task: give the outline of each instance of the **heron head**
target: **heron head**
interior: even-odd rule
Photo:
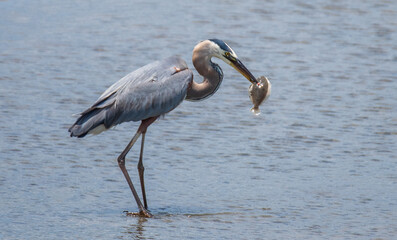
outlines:
[[[258,82],[253,75],[244,65],[239,59],[235,52],[230,47],[230,46],[223,41],[218,39],[209,39],[213,44],[214,42],[213,49],[214,47],[213,56],[218,58],[222,60],[233,67],[252,83],[258,83]]]

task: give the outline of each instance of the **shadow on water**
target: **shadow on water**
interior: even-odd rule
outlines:
[[[206,222],[227,224],[230,227],[236,223],[248,223],[254,219],[263,222],[267,219],[270,219],[276,216],[271,214],[271,208],[250,209],[246,209],[246,211],[238,212],[224,211],[216,212],[212,212],[208,209],[198,212],[198,209],[192,209],[184,211],[169,207],[166,212],[164,208],[152,211],[153,218],[147,218],[136,215],[132,215],[126,214],[125,217],[127,220],[128,224],[122,228],[121,239],[127,238],[138,239],[152,239],[153,237],[151,228],[164,228],[175,229],[168,233],[164,230],[161,238],[169,239],[166,236],[175,236],[176,231],[181,233],[180,237],[183,237],[183,229],[178,229],[182,221],[190,228],[196,228],[205,231],[205,230],[201,223]]]
[[[233,216],[243,218],[271,217],[270,211],[272,210],[271,208],[245,209],[241,209],[241,211],[212,211],[208,209],[200,208],[202,209],[185,209],[183,210],[170,207],[171,208],[162,208],[157,210],[151,211],[154,217],[150,218],[146,218],[142,217],[137,214],[126,211],[124,211],[125,216],[131,218],[135,218],[140,219],[138,218],[149,219],[156,219],[189,218],[211,217],[224,216]]]

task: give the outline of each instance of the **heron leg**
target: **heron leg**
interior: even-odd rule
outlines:
[[[137,166],[139,174],[141,186],[142,194],[144,205],[145,208],[148,209],[148,204],[147,204],[145,188],[144,179],[144,173],[143,158],[143,154],[144,146],[145,136],[147,129],[158,117],[158,116],[154,117],[153,117],[143,120],[138,130],[139,131],[142,133],[142,139],[140,153],[139,161]]]
[[[142,194],[144,205],[144,206],[147,210],[148,208],[146,197],[144,181],[144,171],[145,169],[143,165],[143,153],[145,136],[146,132],[142,132],[142,138],[140,154],[138,165],[137,167],[138,169],[140,179]]]
[[[130,150],[141,134],[142,133],[138,130],[132,139],[118,158],[118,164],[130,188],[138,206],[139,210],[139,215],[150,217],[152,216],[144,207],[135,189],[127,170],[125,166],[125,157]]]
[[[152,215],[142,203],[134,187],[127,170],[125,166],[125,158],[128,153],[132,147],[138,139],[142,133],[146,133],[147,127],[157,119],[157,117],[153,117],[148,119],[142,120],[142,122],[136,133],[129,143],[123,151],[119,156],[118,159],[118,163],[120,168],[123,173],[130,188],[138,206],[139,210],[140,210],[139,215],[142,216],[148,217],[152,217]],[[146,195],[144,198],[146,203]]]

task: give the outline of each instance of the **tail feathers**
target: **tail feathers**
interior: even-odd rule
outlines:
[[[89,133],[94,130],[99,126],[102,125],[101,129],[104,130],[108,129],[111,126],[106,126],[105,124],[106,112],[101,109],[95,108],[90,111],[85,111],[69,129],[70,135],[72,137],[79,137],[79,138],[83,137]]]

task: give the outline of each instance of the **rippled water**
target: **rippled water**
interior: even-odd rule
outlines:
[[[324,239],[393,239],[397,234],[397,5],[395,1],[198,1],[191,3],[179,1],[11,1],[0,1],[0,239]],[[147,135],[144,160],[149,207],[154,215],[153,220],[125,216],[123,210],[136,211],[136,205],[115,160],[135,132],[139,123],[126,123],[98,136],[77,139],[68,137],[67,129],[76,118],[72,115],[85,109],[111,84],[131,71],[149,62],[175,54],[181,55],[190,63],[192,49],[198,41],[215,37],[225,40],[237,53],[248,68],[257,76],[267,75],[273,84],[272,95],[262,107],[262,115],[256,116],[249,112],[251,105],[247,91],[249,83],[227,65],[220,62],[226,77],[219,91],[210,99],[199,103],[185,102],[165,117],[151,126]],[[126,159],[134,182],[138,183],[136,167],[139,147],[135,146]]]

